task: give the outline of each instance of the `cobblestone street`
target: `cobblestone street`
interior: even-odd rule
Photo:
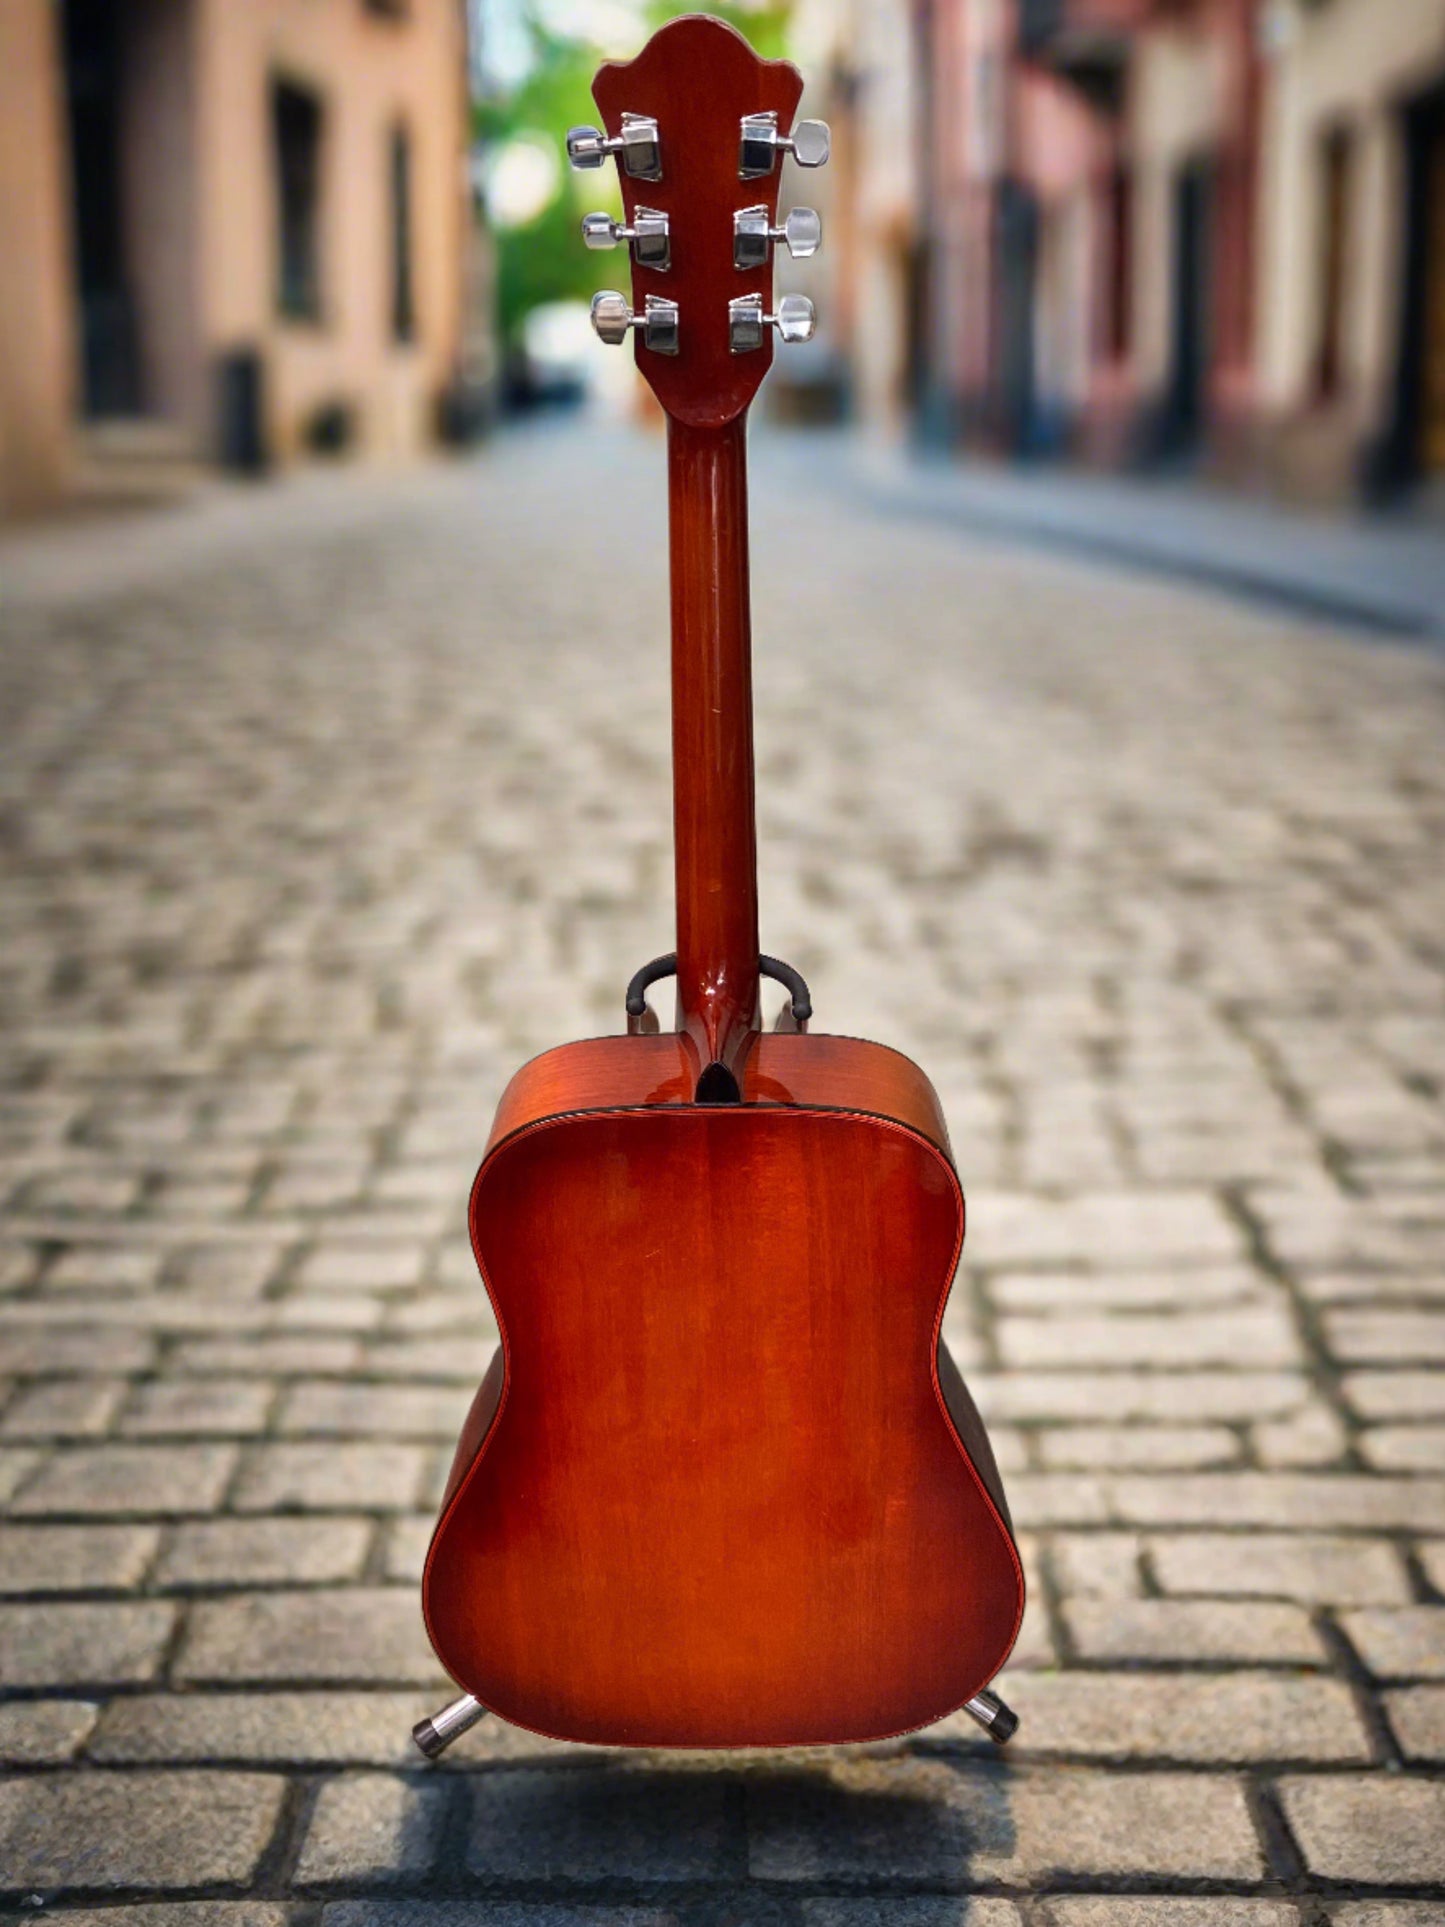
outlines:
[[[464,1236],[466,1193],[506,1076],[549,1044],[620,1027],[625,979],[672,942],[662,445],[551,427],[407,476],[317,475],[129,519],[8,534],[0,548],[0,844],[5,875],[0,987],[0,1908],[128,1927],[1067,1927],[1427,1927],[1445,1913],[1445,662],[1184,589],[983,543],[925,517],[875,517],[832,477],[827,439],[755,451],[754,578],[763,944],[808,976],[820,1029],[871,1035],[914,1055],[940,1088],[969,1202],[969,1239],[945,1331],[989,1421],[1032,1572],[1026,1631],[1001,1685],[1024,1725],[1004,1755],[961,1719],[889,1746],[776,1756],[617,1755],[560,1747],[488,1720],[433,1768],[411,1749],[410,1724],[447,1696],[419,1621],[419,1568],[458,1427],[496,1338]]]

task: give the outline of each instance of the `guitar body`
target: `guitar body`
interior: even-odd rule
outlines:
[[[593,315],[606,341],[637,328],[636,361],[668,418],[676,951],[639,971],[627,993],[628,1034],[554,1049],[522,1069],[504,1095],[471,1199],[471,1239],[503,1340],[464,1429],[423,1578],[424,1613],[435,1651],[465,1693],[415,1731],[430,1757],[488,1708],[525,1727],[577,1742],[691,1747],[833,1743],[903,1733],[963,1705],[1001,1743],[1017,1723],[988,1685],[1014,1644],[1024,1603],[1020,1568],[988,1439],[939,1333],[965,1227],[962,1198],[934,1092],[917,1066],[880,1045],[807,1033],[812,1003],[801,977],[759,950],[747,532],[746,412],[771,359],[773,323],[798,336],[799,297],[770,314],[782,163],[821,164],[828,131],[795,119],[802,79],[786,62],[761,61],[729,25],[690,15],[661,27],[634,62],[604,65],[593,88],[605,129],[573,129],[568,148],[583,167],[618,156],[632,292],[599,294]],[[760,979],[786,982],[791,997],[778,1031],[761,1028]],[[676,978],[676,1017],[664,1033],[645,993],[661,977]],[[803,208],[791,231],[817,236],[818,216]],[[618,225],[601,211],[586,222],[605,237]]]
[[[645,1101],[681,1057],[677,1038],[621,1038],[563,1048],[521,1073],[502,1120],[573,1095],[566,1112],[519,1122],[486,1157],[472,1195],[473,1242],[503,1336],[505,1371],[482,1388],[428,1563],[423,1595],[437,1654],[466,1690],[516,1724],[575,1741],[715,1747],[870,1739],[913,1729],[959,1706],[997,1673],[1018,1628],[1023,1586],[991,1455],[950,1360],[937,1365],[940,1319],[963,1235],[963,1202],[925,1077],[897,1054],[853,1039],[760,1037],[749,1082],[787,1098],[720,1106]]]

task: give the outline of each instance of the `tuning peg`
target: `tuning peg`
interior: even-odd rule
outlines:
[[[729,350],[735,354],[750,352],[762,347],[764,327],[776,326],[783,341],[788,343],[805,342],[813,336],[815,325],[815,311],[812,301],[806,296],[790,294],[780,299],[776,314],[764,314],[762,295],[750,294],[729,301]]]
[[[595,127],[583,125],[569,129],[566,142],[569,159],[574,167],[587,169],[600,167],[607,153],[617,154],[625,171],[632,177],[654,181],[662,178],[658,123],[654,117],[623,112],[621,135],[610,139]]]
[[[798,207],[791,210],[781,226],[769,226],[767,206],[761,204],[734,212],[734,265],[741,270],[751,270],[767,265],[771,242],[784,241],[792,258],[808,258],[820,247],[822,231],[820,215],[812,208]]]
[[[659,271],[667,271],[670,266],[669,218],[665,212],[640,206],[635,211],[633,224],[625,227],[604,212],[585,215],[581,223],[584,242],[591,249],[611,249],[621,241],[631,243],[633,257],[637,264]]]
[[[791,152],[799,164],[806,167],[819,167],[827,162],[830,152],[830,130],[824,121],[805,119],[797,122],[790,137],[778,133],[776,111],[769,111],[742,116],[739,167],[739,177],[743,179],[759,178],[771,174],[781,153]]]
[[[591,305],[592,326],[600,339],[610,345],[622,345],[630,329],[641,329],[645,346],[658,354],[675,355],[679,352],[679,309],[675,301],[651,295],[646,296],[643,316],[637,316],[622,294],[614,291],[602,291],[594,295]]]

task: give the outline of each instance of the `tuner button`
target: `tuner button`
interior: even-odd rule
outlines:
[[[781,298],[774,320],[781,338],[786,343],[806,342],[812,338],[815,328],[815,311],[813,302],[808,297],[798,294],[789,294]]]
[[[634,321],[633,311],[623,295],[618,291],[604,290],[594,295],[591,305],[591,320],[594,331],[601,340],[609,345],[622,345]]]
[[[591,305],[592,326],[600,339],[609,345],[622,345],[631,329],[641,329],[646,347],[659,354],[676,355],[679,351],[679,308],[675,301],[651,295],[646,297],[643,316],[637,317],[621,292],[600,290],[593,298]]]
[[[813,169],[826,164],[830,156],[831,137],[828,124],[820,120],[805,119],[796,124],[789,145],[799,165]]]
[[[565,139],[569,159],[574,168],[583,169],[599,168],[602,164],[610,145],[598,128],[583,125],[570,128]]]
[[[581,228],[585,245],[590,249],[602,250],[616,247],[620,234],[619,223],[605,212],[586,214],[582,219]]]
[[[791,256],[798,259],[809,258],[817,252],[822,240],[822,225],[820,216],[814,209],[799,206],[790,210],[783,225],[782,234]]]

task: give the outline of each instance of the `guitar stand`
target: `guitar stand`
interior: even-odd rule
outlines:
[[[416,1745],[428,1759],[437,1759],[454,1740],[481,1720],[487,1709],[471,1694],[463,1694],[430,1717],[423,1719],[414,1726],[412,1736]],[[964,1709],[998,1745],[1006,1744],[1018,1729],[1019,1719],[993,1689],[983,1689],[965,1703]]]

